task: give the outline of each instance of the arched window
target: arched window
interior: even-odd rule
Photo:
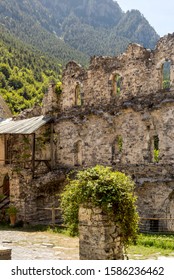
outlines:
[[[82,165],[82,141],[80,140],[78,141],[74,144],[74,165]]]
[[[113,96],[120,95],[121,89],[121,76],[118,74],[114,74],[112,80],[112,90]]]
[[[81,87],[79,83],[77,83],[75,90],[75,105],[77,106],[81,106],[82,104],[81,91]]]
[[[170,74],[171,62],[168,60],[167,60],[163,63],[162,68],[162,89],[167,90],[171,89],[170,88],[170,77],[171,79]]]

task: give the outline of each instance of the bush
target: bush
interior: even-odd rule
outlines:
[[[63,215],[64,221],[71,233],[71,235],[78,235],[78,216],[79,206],[83,204],[84,205],[89,203],[93,206],[102,208],[103,212],[108,214],[115,223],[119,224],[121,229],[123,233],[123,241],[126,245],[131,240],[136,238],[138,226],[138,216],[135,204],[136,198],[133,193],[134,189],[134,183],[129,177],[124,174],[120,172],[113,172],[110,167],[104,167],[98,165],[98,166],[81,171],[78,172],[75,179],[72,180],[68,178],[68,183],[65,188],[61,196],[61,206],[63,211]]]

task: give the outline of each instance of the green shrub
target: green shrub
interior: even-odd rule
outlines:
[[[130,240],[135,239],[137,233],[138,223],[138,216],[135,204],[136,198],[133,193],[134,189],[134,184],[132,180],[124,174],[120,172],[113,172],[110,167],[104,167],[99,165],[95,167],[87,169],[83,171],[79,171],[76,176],[76,179],[68,179],[68,183],[65,188],[61,196],[61,206],[63,211],[63,215],[64,221],[67,226],[71,232],[71,235],[78,235],[78,214],[79,206],[83,204],[84,205],[89,203],[93,206],[102,208],[103,212],[108,214],[115,223],[119,224],[123,233],[124,237],[123,237],[125,245],[129,243]]]

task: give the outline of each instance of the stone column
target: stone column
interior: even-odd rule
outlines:
[[[124,260],[123,250],[123,246],[119,226],[109,219],[108,215],[104,214],[100,208],[90,208],[80,207],[79,212],[79,256],[80,260]]]

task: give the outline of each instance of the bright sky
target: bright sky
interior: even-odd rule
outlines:
[[[126,10],[136,9],[140,11],[148,21],[150,24],[156,31],[160,36],[163,36],[169,33],[173,33],[174,31],[174,0],[116,0],[119,5],[124,12],[128,11]]]

